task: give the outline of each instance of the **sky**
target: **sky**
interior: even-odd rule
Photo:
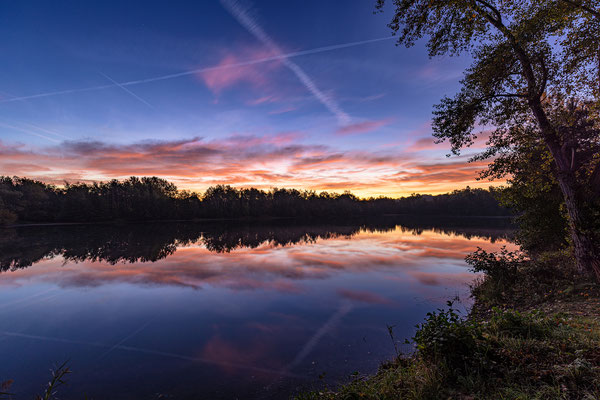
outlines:
[[[466,187],[489,187],[490,181],[476,181],[477,173],[486,163],[467,163],[469,156],[482,149],[486,140],[481,140],[460,156],[448,157],[449,143],[434,144],[431,128],[432,107],[445,95],[454,95],[469,59],[453,57],[429,59],[423,42],[410,49],[396,45],[387,24],[392,17],[391,8],[374,14],[375,1],[351,0],[342,3],[331,1],[212,0],[200,1],[40,1],[0,2],[0,175],[27,176],[50,183],[85,182],[153,175],[173,181],[179,188],[200,191],[217,184],[257,188],[290,187],[319,191],[351,191],[360,196],[402,196],[414,193],[441,193]]]

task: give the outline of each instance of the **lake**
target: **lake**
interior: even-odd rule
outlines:
[[[393,357],[396,351],[387,326],[392,326],[399,351],[411,351],[410,346],[398,344],[410,337],[427,312],[443,307],[447,300],[458,297],[461,309],[469,306],[469,285],[475,277],[464,262],[465,255],[479,247],[492,251],[510,243],[511,231],[507,219],[384,217],[380,219],[322,222],[283,220],[247,223],[223,222],[53,226],[34,226],[0,229],[0,381],[15,380],[10,389],[17,399],[30,399],[44,390],[50,368],[67,360],[73,372],[59,390],[60,398],[161,399],[208,398],[279,399],[301,390],[347,381],[352,373],[374,373],[380,363]]]

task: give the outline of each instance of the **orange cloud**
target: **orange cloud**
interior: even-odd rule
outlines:
[[[226,253],[216,253],[209,242],[196,241],[174,248],[174,253],[156,263],[134,260],[130,263],[123,261],[116,264],[105,261],[83,260],[77,263],[64,261],[62,256],[37,262],[34,268],[27,268],[3,273],[0,285],[17,285],[29,281],[51,282],[64,287],[95,286],[117,283],[126,283],[138,285],[159,285],[187,287],[198,290],[208,286],[218,287],[236,291],[261,290],[288,293],[301,293],[309,289],[303,283],[327,278],[349,272],[355,273],[379,271],[392,271],[430,282],[438,278],[440,282],[460,278],[463,283],[465,276],[449,276],[449,272],[435,270],[441,259],[464,266],[464,255],[480,246],[489,251],[497,250],[508,242],[502,238],[491,244],[488,237],[474,235],[442,234],[438,231],[426,229],[416,234],[414,230],[399,226],[388,232],[376,231],[372,232],[360,231],[349,241],[346,236],[318,237],[313,241],[299,242],[289,246],[269,240],[257,243],[252,247],[239,246]],[[390,300],[373,293],[342,288],[336,292],[342,298],[369,303],[390,304]],[[436,258],[426,263],[427,258]]]
[[[439,150],[440,146],[436,144],[433,137],[423,137],[425,138],[418,139],[414,144],[407,148],[407,151],[412,151],[433,150]]]
[[[388,151],[375,151],[337,150],[329,146],[297,143],[305,135],[301,132],[283,132],[273,135],[235,135],[217,140],[208,140],[198,137],[165,141],[144,141],[128,144],[113,144],[100,141],[66,141],[60,145],[29,151],[19,146],[10,146],[0,142],[0,171],[7,175],[24,175],[54,184],[78,181],[86,182],[126,178],[133,175],[156,175],[172,181],[181,188],[201,191],[214,184],[228,184],[240,187],[255,187],[266,189],[276,186],[315,190],[351,191],[360,196],[396,196],[419,192],[432,194],[446,192],[469,185],[473,187],[487,187],[490,183],[476,180],[478,171],[486,167],[485,162],[469,163],[460,158],[448,163],[430,163],[415,158],[413,154]]]

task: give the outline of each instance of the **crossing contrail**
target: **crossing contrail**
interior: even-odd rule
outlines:
[[[117,87],[123,87],[166,80],[193,75],[204,72],[225,69],[237,68],[252,65],[273,61],[337,50],[352,47],[394,39],[394,36],[384,37],[332,45],[281,54],[277,54],[272,56],[223,65],[215,66],[183,71],[182,72],[123,82],[82,88],[69,89],[42,93],[5,99],[0,99],[0,104],[46,97],[94,91]]]
[[[154,109],[154,106],[153,106],[145,100],[128,89],[123,85],[119,83],[107,75],[103,73],[101,73],[101,74],[115,85],[122,89],[133,97],[144,104]]]
[[[101,359],[105,357],[111,352],[116,349],[128,340],[136,335],[146,328],[149,325],[150,321],[148,321],[140,326],[140,327],[122,339],[105,352],[98,358]]]
[[[249,13],[250,7],[244,5],[236,0],[221,0],[221,3],[236,20],[257,39],[276,55],[282,55],[281,60],[284,65],[291,70],[311,94],[318,100],[331,112],[337,117],[339,123],[343,125],[350,123],[351,117],[345,112],[341,108],[337,102],[330,96],[320,90],[315,83],[305,72],[300,66],[287,58],[283,56],[282,52],[277,44],[263,29]]]

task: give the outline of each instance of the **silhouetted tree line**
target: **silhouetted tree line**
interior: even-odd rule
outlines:
[[[174,219],[187,220],[203,218],[288,217],[329,217],[370,216],[388,214],[495,216],[509,215],[509,211],[501,206],[496,199],[497,189],[486,190],[469,188],[442,195],[417,195],[396,199],[382,197],[378,198],[360,199],[347,191],[342,194],[291,189],[274,189],[266,191],[253,188],[239,189],[224,185],[212,186],[202,195],[192,192],[178,190],[174,184],[157,177],[132,177],[124,181],[112,180],[108,182],[67,184],[63,188],[26,178],[12,177],[0,177],[0,225],[18,222],[66,222],[141,221]]]
[[[241,248],[255,248],[266,243],[276,246],[286,246],[302,243],[312,243],[319,239],[328,239],[340,237],[350,237],[362,231],[373,232],[389,232],[399,227],[402,231],[418,235],[429,230],[441,233],[459,235],[469,238],[482,237],[492,241],[502,238],[511,239],[511,227],[509,219],[485,218],[468,219],[455,217],[386,217],[355,218],[319,224],[303,222],[299,220],[272,220],[268,222],[240,223],[234,221],[201,223],[185,222],[138,223],[121,225],[99,224],[92,227],[84,225],[61,225],[17,227],[0,229],[0,271],[14,270],[28,267],[46,258],[61,256],[66,260],[75,262],[90,261],[103,261],[111,264],[158,261],[174,253],[178,247],[194,244],[204,245],[210,251],[222,253]]]

